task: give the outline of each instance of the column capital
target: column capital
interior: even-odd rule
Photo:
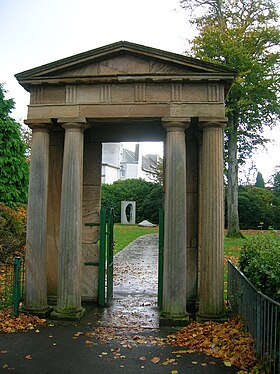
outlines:
[[[218,128],[224,129],[224,128],[226,125],[228,120],[227,117],[200,117],[199,120],[199,128],[203,129]]]
[[[39,131],[43,132],[44,131],[48,131],[52,125],[52,120],[50,119],[25,119],[24,122],[28,127],[32,129],[33,133],[35,131]]]
[[[189,127],[191,120],[190,118],[183,117],[165,117],[161,119],[163,127],[168,131],[166,132],[183,132]]]
[[[87,120],[83,117],[78,117],[76,118],[58,118],[57,122],[66,130],[74,132],[75,131],[83,131],[90,126],[87,124]]]

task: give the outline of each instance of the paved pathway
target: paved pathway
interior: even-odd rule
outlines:
[[[27,333],[0,334],[0,373],[31,374],[136,374],[144,373],[159,374],[198,374],[202,373],[217,374],[237,373],[237,369],[225,367],[222,361],[203,354],[191,353],[176,355],[175,351],[181,348],[167,345],[161,345],[162,339],[175,330],[164,328],[158,328],[157,289],[157,235],[149,235],[140,238],[122,251],[116,256],[115,263],[114,298],[111,307],[103,309],[96,306],[88,307],[86,315],[79,323],[55,323]]]
[[[102,325],[108,325],[117,327],[121,326],[155,328],[159,327],[159,311],[157,306],[158,262],[158,234],[148,234],[139,238],[125,248],[114,257],[114,286],[113,299],[108,310],[102,315]]]

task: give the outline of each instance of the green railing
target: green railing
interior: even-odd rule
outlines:
[[[275,374],[280,374],[280,304],[273,300],[256,289],[243,273],[228,259],[228,300],[234,312],[242,316],[245,320],[246,326],[252,335],[254,339],[257,356],[266,367],[268,373]]]
[[[0,310],[5,314],[11,314],[18,317],[20,303],[23,297],[24,270],[24,261],[19,257],[15,257],[15,258],[13,263],[0,263]]]

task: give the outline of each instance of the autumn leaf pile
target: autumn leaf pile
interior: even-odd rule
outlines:
[[[226,366],[234,366],[243,370],[239,371],[239,373],[257,372],[261,373],[255,354],[254,343],[251,334],[245,331],[243,323],[240,318],[235,318],[223,323],[220,323],[210,321],[203,323],[194,322],[183,328],[175,334],[168,336],[168,343],[172,345],[187,347],[186,353],[191,352],[202,352],[217,358],[221,358]],[[258,371],[253,370],[258,369]]]
[[[32,330],[38,327],[39,326],[47,324],[45,319],[41,319],[38,317],[25,314],[21,314],[17,317],[10,317],[10,318],[6,316],[4,317],[1,312],[0,315],[0,333],[12,333],[20,331],[27,331]]]

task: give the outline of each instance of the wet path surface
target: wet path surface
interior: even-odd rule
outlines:
[[[101,326],[109,325],[115,327],[134,327],[157,328],[159,325],[159,311],[157,305],[158,275],[158,234],[147,234],[137,239],[116,255],[114,257],[114,288],[113,299],[110,304],[109,308],[105,309],[101,319]]]
[[[176,332],[171,328],[158,327],[159,312],[157,306],[157,270],[158,240],[156,234],[149,234],[139,238],[115,256],[114,297],[110,307],[102,308],[95,305],[87,307],[87,312],[84,318],[78,322],[53,322],[27,333],[0,334],[0,373],[11,372],[21,374],[108,374],[138,374],[142,373],[161,374],[199,374],[203,373],[212,374],[224,374],[237,373],[238,369],[226,367],[222,360],[214,358],[205,354],[192,351],[188,352],[185,347],[173,346],[167,343],[166,338],[168,334]]]

